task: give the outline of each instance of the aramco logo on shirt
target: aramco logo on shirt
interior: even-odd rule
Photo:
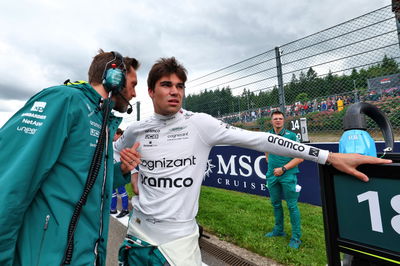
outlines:
[[[173,179],[169,177],[150,177],[140,173],[141,177],[141,183],[148,186],[152,187],[165,188],[175,188],[188,187],[192,186],[194,180],[190,177],[184,178],[175,178]]]

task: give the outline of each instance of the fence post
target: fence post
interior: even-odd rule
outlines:
[[[137,113],[137,121],[140,121],[140,101],[137,101],[136,104],[136,108],[137,110],[136,109]]]
[[[186,110],[187,106],[186,108],[186,95],[184,95],[182,101],[182,108]]]
[[[285,102],[285,98],[283,82],[282,73],[282,68],[280,52],[279,47],[275,47],[276,61],[277,73],[278,85],[279,99],[280,111],[283,113],[285,113],[285,106],[286,106]]]
[[[397,28],[397,32],[399,43],[400,46],[400,1],[398,0],[392,0],[392,11],[395,15],[396,26]]]

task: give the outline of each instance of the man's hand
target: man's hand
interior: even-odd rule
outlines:
[[[141,159],[141,157],[137,149],[141,143],[137,142],[130,148],[123,149],[120,153],[121,168],[122,174],[126,174],[131,171],[135,168],[141,163],[140,157]]]
[[[273,176],[281,176],[284,172],[283,173],[282,167],[278,167],[280,168],[274,168],[273,174],[275,175]]]
[[[364,164],[385,164],[392,163],[392,160],[382,159],[370,156],[366,156],[358,154],[352,153],[347,154],[341,153],[330,153],[328,157],[327,162],[331,163],[335,168],[347,174],[352,175],[365,182],[369,180],[368,176],[361,172],[356,169],[359,165]]]
[[[131,175],[131,184],[133,191],[136,195],[139,195],[138,182],[138,174],[137,172]]]

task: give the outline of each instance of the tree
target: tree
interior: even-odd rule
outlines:
[[[304,103],[308,101],[309,101],[309,97],[307,93],[301,93],[297,95],[295,99],[296,102],[300,102]]]
[[[318,75],[317,76],[317,72],[312,69],[312,67],[310,67],[307,72],[306,75],[306,80],[308,81],[312,81],[316,79]]]
[[[311,66],[306,73],[300,70],[298,77],[293,72],[290,83],[284,84],[286,104],[292,104],[296,101],[302,101],[302,102],[319,98],[324,98],[332,96],[336,94],[349,93],[356,89],[359,91],[363,91],[367,90],[367,79],[393,74],[400,72],[399,65],[396,60],[385,55],[380,63],[365,68],[353,69],[350,75],[341,75],[333,74],[331,69],[325,77],[319,77]],[[230,87],[224,87],[213,91],[203,90],[200,94],[187,96],[186,101],[186,109],[198,112],[205,112],[216,116],[223,115],[255,108],[265,107],[278,106],[279,102],[279,95],[277,85],[271,89],[260,91],[258,95],[245,88],[241,95],[233,96]]]
[[[299,82],[303,82],[307,80],[306,76],[303,71],[300,71],[299,78]]]
[[[387,57],[386,53],[383,59],[380,68],[381,66],[383,73],[384,71],[384,75],[387,75],[396,73],[399,71],[399,67],[397,62],[394,59]]]

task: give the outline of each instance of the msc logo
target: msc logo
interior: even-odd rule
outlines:
[[[47,103],[45,102],[36,101],[35,103],[34,101],[33,108],[32,106],[31,111],[40,112],[40,113],[43,112]]]
[[[213,173],[213,170],[211,169],[215,168],[215,165],[212,164],[212,159],[208,159],[205,173],[204,174],[203,180],[205,180],[206,177],[210,177],[210,174]]]
[[[265,155],[261,155],[257,157],[253,160],[252,156],[244,155],[239,156],[237,155],[231,155],[227,158],[221,154],[216,154],[216,164],[213,164],[213,159],[208,160],[206,168],[203,179],[205,180],[207,176],[208,177],[215,175],[248,177],[252,176],[254,172],[259,178],[264,179],[266,178],[264,170],[262,170],[262,165],[265,160]],[[215,174],[213,168],[218,171]]]
[[[221,154],[217,154],[216,156],[218,160],[217,167],[218,171],[217,172],[218,175],[225,175],[246,177],[250,177],[254,173],[262,179],[266,179],[265,173],[261,169],[261,162],[265,160],[265,155],[258,156],[253,162],[252,157],[248,155],[243,155],[237,156],[236,154],[232,155],[228,158],[224,158]]]

